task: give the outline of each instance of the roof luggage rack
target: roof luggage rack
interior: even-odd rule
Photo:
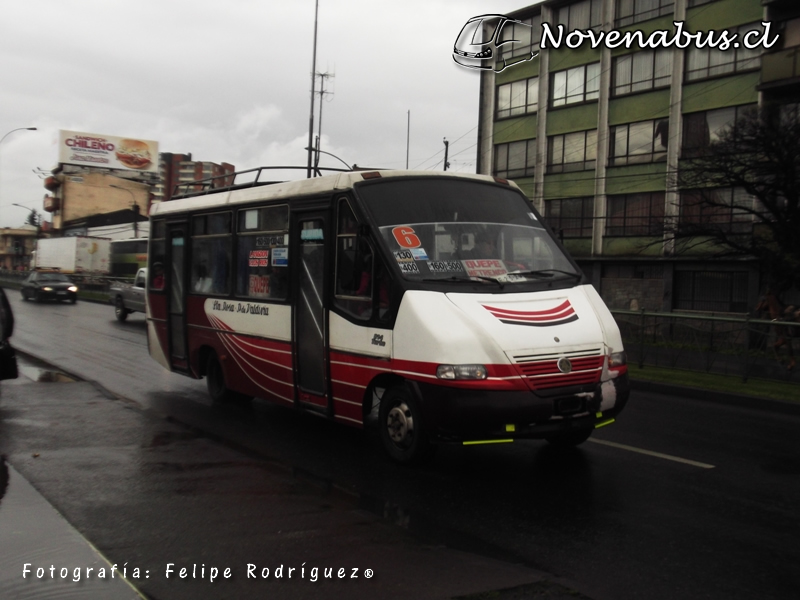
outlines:
[[[223,175],[219,175],[194,181],[177,184],[173,190],[172,199],[185,198],[232,190],[279,183],[284,181],[261,181],[262,172],[273,170],[307,170],[308,166],[265,166]],[[350,169],[321,167],[314,168],[317,175],[321,176],[321,171],[344,172],[350,172]],[[241,180],[244,175],[246,180],[237,182],[237,178]]]

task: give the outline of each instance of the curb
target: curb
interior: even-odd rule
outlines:
[[[641,380],[630,379],[631,390],[674,395],[682,397],[743,408],[762,410],[791,415],[800,415],[800,403],[751,396],[726,392]]]

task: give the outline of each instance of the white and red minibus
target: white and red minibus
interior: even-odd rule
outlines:
[[[583,443],[597,427],[613,422],[630,395],[626,363],[619,329],[602,300],[515,183],[486,176],[406,171],[350,172],[286,183],[258,184],[259,172],[252,183],[221,188],[208,187],[156,205],[151,209],[147,325],[150,354],[167,369],[196,378],[206,377],[211,398],[222,401],[259,397],[307,411],[356,427],[377,426],[386,452],[397,461],[410,462],[426,457],[437,442],[492,443],[539,437],[561,446]]]

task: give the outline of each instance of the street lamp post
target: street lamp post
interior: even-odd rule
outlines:
[[[36,225],[36,241],[40,238],[41,229],[37,211],[36,210],[17,203],[12,203],[12,205],[29,210],[34,216],[34,221]],[[22,250],[22,255],[24,260],[24,252],[25,246],[23,241]],[[29,269],[32,266],[29,260]]]
[[[2,145],[2,142],[11,134],[17,131],[25,130],[34,131],[38,129],[35,127],[23,127],[19,128],[13,129],[9,131],[1,138],[0,139],[0,145]]]
[[[335,158],[344,164],[348,169],[348,170],[352,170],[352,167],[339,157],[329,152],[323,151],[317,148],[313,148],[309,146],[305,148],[305,150],[314,152],[318,154],[325,154],[331,156]]]

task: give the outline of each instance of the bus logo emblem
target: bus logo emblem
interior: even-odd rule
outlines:
[[[578,320],[578,316],[568,299],[558,305],[550,309],[538,311],[518,311],[494,307],[486,305],[481,305],[503,323],[513,325],[521,325],[537,327],[543,327],[560,325],[572,322]]]

